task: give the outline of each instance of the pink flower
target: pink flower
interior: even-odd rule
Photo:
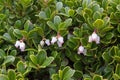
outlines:
[[[25,49],[25,44],[22,40],[22,42],[20,42],[20,46],[19,49],[23,52]]]
[[[78,50],[78,54],[82,54],[81,53],[85,55],[86,55],[86,50],[82,45],[80,46],[79,46]]]
[[[23,52],[25,49],[25,42],[24,44],[23,40],[19,40],[21,41],[16,41],[15,46],[15,47],[21,49],[19,50]]]
[[[52,37],[51,44],[55,44],[53,43],[57,42],[57,38],[56,37]]]
[[[50,46],[50,40],[48,39],[44,39],[46,40],[42,40],[41,39],[40,44],[42,47],[46,44],[48,46]]]
[[[62,47],[62,45],[64,42],[64,40],[62,36],[58,37],[58,42],[57,40],[58,47]]]
[[[19,47],[20,43],[20,41],[16,41],[15,46],[17,49]]]
[[[99,44],[100,42],[100,37],[96,34],[95,30],[92,34],[92,35],[89,36],[89,38],[88,42],[93,42],[93,41],[97,43],[95,44]]]
[[[46,39],[45,42],[47,45],[48,46],[50,46],[50,40],[48,39]]]

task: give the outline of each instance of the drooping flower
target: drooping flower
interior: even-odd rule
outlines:
[[[25,44],[22,39],[18,41],[16,41],[15,46],[15,47],[20,49],[21,52],[22,50],[22,53],[25,49]]]
[[[82,54],[81,53],[85,55],[86,55],[86,50],[82,45],[80,46],[79,46],[78,50],[78,54]]]
[[[62,45],[64,42],[64,40],[62,36],[58,37],[58,42],[57,40],[58,47],[62,47]]]
[[[52,37],[51,44],[55,44],[53,43],[57,42],[57,38],[56,37]]]
[[[22,40],[20,43],[20,45],[19,49],[23,52],[25,49],[25,44]]]
[[[17,49],[20,45],[20,41],[17,40],[15,44],[15,46]]]
[[[40,45],[43,47],[46,43],[47,46],[50,46],[50,40],[49,39],[45,39],[44,37],[44,39],[40,41]]]
[[[40,42],[41,47],[42,46],[43,47],[45,43],[42,39]]]
[[[50,46],[50,40],[48,39],[46,39],[45,42],[47,45],[48,46]]]
[[[92,34],[92,35],[89,36],[89,38],[88,42],[93,42],[93,41],[97,43],[95,44],[99,44],[100,42],[100,37],[96,34],[95,30]]]

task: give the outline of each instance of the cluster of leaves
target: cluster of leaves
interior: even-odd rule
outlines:
[[[120,80],[120,45],[119,41],[120,37],[120,0],[0,0],[0,80],[51,80],[49,79],[56,80],[107,80],[105,79],[112,80]],[[41,47],[39,42],[44,38],[49,39],[53,36],[56,36],[58,32],[64,37],[64,45],[60,48],[55,44],[53,45]],[[95,28],[101,39],[99,44],[92,43],[88,43],[88,38],[90,34],[94,31]],[[26,49],[23,53],[14,46],[15,42],[23,37],[25,38]],[[87,50],[86,55],[78,54],[77,53],[78,48],[80,45],[84,46]]]

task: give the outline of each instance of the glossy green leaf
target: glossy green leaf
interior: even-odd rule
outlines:
[[[21,31],[18,29],[14,29],[13,33],[15,37],[17,37],[19,39],[23,38],[22,37]]]
[[[102,76],[98,75],[95,75],[93,78],[93,80],[103,80]]]
[[[16,80],[16,74],[14,70],[9,70],[8,73],[9,80]]]
[[[68,80],[74,75],[75,71],[76,70],[73,70],[69,67],[67,67],[63,69],[63,80]]]
[[[9,79],[6,75],[2,74],[0,74],[0,80],[9,80]]]
[[[62,6],[63,8],[63,3],[61,2],[57,2],[56,4],[56,8],[58,11],[61,10]]]
[[[55,26],[53,22],[49,21],[47,23],[50,28],[56,31],[58,30],[58,27]]]
[[[25,64],[21,61],[20,60],[17,64],[17,71],[21,73],[22,74],[24,74],[25,70],[26,72],[25,68]]]
[[[69,16],[72,16],[70,17],[74,16],[75,11],[73,9],[69,9],[68,14],[69,12]]]
[[[103,27],[104,23],[105,22],[101,19],[97,19],[93,24],[94,27],[100,29]]]
[[[54,23],[55,25],[59,25],[60,24],[62,20],[61,20],[60,16],[55,16],[54,19]]]
[[[45,12],[44,11],[40,11],[39,16],[40,18],[45,19],[47,18],[47,16]]]
[[[32,62],[36,65],[38,64],[37,59],[38,58],[34,55],[30,55],[30,58]]]
[[[42,50],[37,54],[37,63],[38,61],[39,65],[42,65],[46,59],[47,55],[46,51]]]
[[[11,63],[15,61],[15,57],[13,56],[7,56],[4,61],[4,64]]]
[[[52,63],[54,59],[53,57],[50,57],[46,58],[46,59],[41,66],[44,68],[46,67]]]
[[[1,49],[0,50],[0,58],[4,58],[6,56],[5,52]]]

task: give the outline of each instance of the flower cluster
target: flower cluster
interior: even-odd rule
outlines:
[[[62,47],[62,46],[64,42],[64,38],[59,34],[57,36],[53,37],[52,38],[51,42],[49,39],[43,38],[40,42],[40,44],[42,47],[46,44],[48,46],[52,45],[50,44],[55,44],[57,41],[58,47]],[[89,38],[88,42],[96,42],[96,44],[99,44],[100,42],[100,37],[96,34],[95,30],[92,34],[92,35],[89,36]],[[26,50],[25,49],[25,42],[24,44],[23,39],[19,40],[17,40],[15,44],[15,47],[20,49],[22,51]],[[86,55],[86,51],[87,51],[81,44],[78,49],[78,54],[82,54],[81,53],[85,55]]]
[[[50,46],[52,43],[52,45],[56,43],[57,41],[58,47],[62,47],[62,45],[64,42],[64,38],[59,34],[56,36],[52,37],[52,40],[51,41],[48,39],[43,38],[40,42],[40,44],[42,47],[46,44],[48,46]]]
[[[100,42],[100,37],[96,34],[95,30],[92,34],[92,35],[89,36],[89,38],[88,42],[96,42],[96,44],[99,44]],[[78,50],[78,54],[82,53],[82,54],[86,55],[86,50],[82,45],[80,46],[79,46]]]
[[[50,46],[50,40],[49,39],[45,39],[44,37],[44,39],[40,41],[40,45],[43,47],[46,43],[47,46]]]
[[[25,49],[25,42],[24,44],[23,39],[19,40],[17,40],[15,44],[15,47],[21,49],[19,50],[23,52]]]

